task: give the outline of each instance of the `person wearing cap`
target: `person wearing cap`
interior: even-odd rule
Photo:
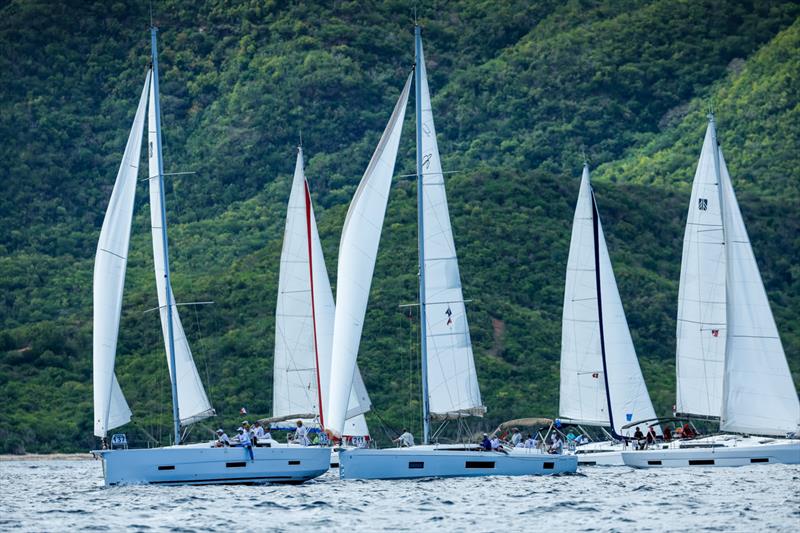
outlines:
[[[294,439],[291,441],[294,443],[300,444],[307,447],[310,443],[308,436],[308,428],[304,426],[302,420],[298,420],[296,423],[297,428],[295,432]]]
[[[248,451],[251,461],[254,461],[254,453],[252,447],[252,443],[249,432],[244,427],[240,427],[237,429],[238,435],[238,442],[234,446],[239,446],[244,448]]]
[[[401,435],[397,438],[393,439],[393,442],[398,442],[401,447],[411,447],[415,446],[413,434],[410,433],[407,428],[403,428]]]
[[[491,451],[492,447],[491,441],[489,438],[487,433],[483,433],[483,438],[481,444],[482,447],[484,451]]]
[[[548,450],[550,454],[563,454],[563,442],[560,436],[557,432],[553,432],[551,439],[551,444]]]
[[[259,421],[255,421],[252,431],[252,435],[253,441],[255,446],[259,446],[261,441],[266,440],[266,435],[264,429]]]
[[[512,446],[517,447],[521,446],[522,439],[522,435],[519,430],[518,428],[514,427],[512,430],[512,435],[511,442]]]
[[[227,434],[223,431],[224,430],[220,428],[216,430],[217,441],[215,443],[215,447],[226,447],[231,445],[230,440]]]

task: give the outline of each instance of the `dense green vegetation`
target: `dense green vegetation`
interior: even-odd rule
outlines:
[[[563,277],[583,152],[593,164],[599,205],[627,316],[656,410],[667,414],[674,401],[674,333],[681,246],[688,194],[709,105],[716,108],[723,146],[796,383],[800,383],[800,225],[797,163],[800,132],[800,5],[790,1],[661,0],[501,2],[464,0],[419,4],[439,142],[448,177],[448,195],[464,287],[482,393],[489,412],[482,424],[489,426],[509,417],[556,414]],[[285,209],[297,140],[302,133],[321,235],[334,287],[339,233],[348,203],[413,63],[413,2],[291,2],[210,0],[188,3],[172,0],[153,4],[159,40],[166,172],[197,171],[194,175],[172,177],[167,190],[174,289],[179,301],[214,300],[215,306],[182,309],[183,321],[220,423],[231,425],[243,404],[255,415],[270,414],[274,307]],[[9,1],[0,6],[0,126],[3,193],[0,199],[0,452],[84,450],[93,445],[91,375],[91,279],[97,237],[149,60],[148,5],[142,2]],[[397,177],[389,204],[359,360],[375,408],[390,425],[420,428],[416,324],[396,305],[416,299],[415,184],[411,178]],[[133,439],[144,443],[145,431],[166,442],[170,425],[168,377],[157,314],[143,312],[155,306],[146,186],[137,199],[116,370],[138,424],[125,428]],[[413,171],[413,124],[409,115],[397,167],[397,176]],[[367,415],[377,437],[382,433],[376,415]]]

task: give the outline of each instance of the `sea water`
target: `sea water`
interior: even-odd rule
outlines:
[[[341,481],[336,469],[300,486],[147,486],[103,487],[101,465],[98,461],[21,461],[0,463],[0,530],[5,531],[228,531],[464,531],[473,532],[558,531],[800,531],[800,465],[757,465],[734,468],[694,467],[690,469],[637,470],[624,467],[586,467],[571,475],[528,477],[495,477],[382,481]]]

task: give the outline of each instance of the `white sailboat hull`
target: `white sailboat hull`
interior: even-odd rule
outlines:
[[[508,453],[445,448],[432,446],[418,446],[409,448],[381,449],[363,449],[341,450],[339,454],[339,471],[341,479],[401,479],[435,477],[469,477],[499,475],[511,476],[530,475],[541,475],[576,472],[578,462],[575,456],[546,454],[533,450],[513,450]]]
[[[579,466],[625,466],[622,457],[622,452],[632,448],[628,447],[621,443],[610,441],[605,441],[601,442],[594,442],[576,447],[574,454],[578,459]]]
[[[322,475],[328,470],[331,456],[329,448],[292,446],[269,448],[263,447],[253,448],[255,460],[251,461],[247,450],[240,447],[215,448],[204,446],[174,446],[170,447],[143,449],[123,449],[92,451],[94,455],[102,460],[105,484],[109,486],[124,484],[235,484],[300,483]]]
[[[671,445],[665,448],[639,451],[626,451],[621,454],[625,465],[637,468],[656,468],[710,466],[742,466],[754,464],[800,464],[800,440],[770,439],[761,442],[754,438],[744,438],[725,441],[716,441],[712,439],[706,439]]]

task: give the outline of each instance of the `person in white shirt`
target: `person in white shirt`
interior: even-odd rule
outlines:
[[[514,447],[518,447],[521,445],[522,439],[522,434],[520,433],[518,428],[513,428],[512,430],[512,434],[511,443]]]
[[[415,444],[413,435],[407,430],[409,429],[404,428],[401,435],[397,438],[392,440],[395,442],[399,442],[401,447],[413,447]]]
[[[499,437],[495,435],[491,440],[491,443],[492,451],[498,451],[501,449],[501,445]]]
[[[264,429],[259,421],[255,421],[253,430],[254,444],[259,447],[261,441],[265,440],[266,436]]]
[[[303,445],[304,446],[308,446],[310,443],[308,436],[308,428],[306,428],[301,420],[298,420],[296,424],[297,427],[294,438],[292,442]]]
[[[231,445],[230,439],[226,433],[221,429],[216,430],[217,441],[215,443],[215,447],[226,447]]]
[[[524,443],[524,447],[529,449],[533,449],[538,447],[538,443],[536,439],[530,434],[529,433]]]
[[[563,441],[557,433],[553,433],[551,439],[551,444],[549,449],[549,453],[554,454],[562,454],[563,450]]]
[[[235,446],[240,446],[245,448],[248,452],[250,456],[251,461],[254,461],[254,453],[252,447],[252,443],[249,432],[242,427],[237,428],[238,436],[238,444]]]

